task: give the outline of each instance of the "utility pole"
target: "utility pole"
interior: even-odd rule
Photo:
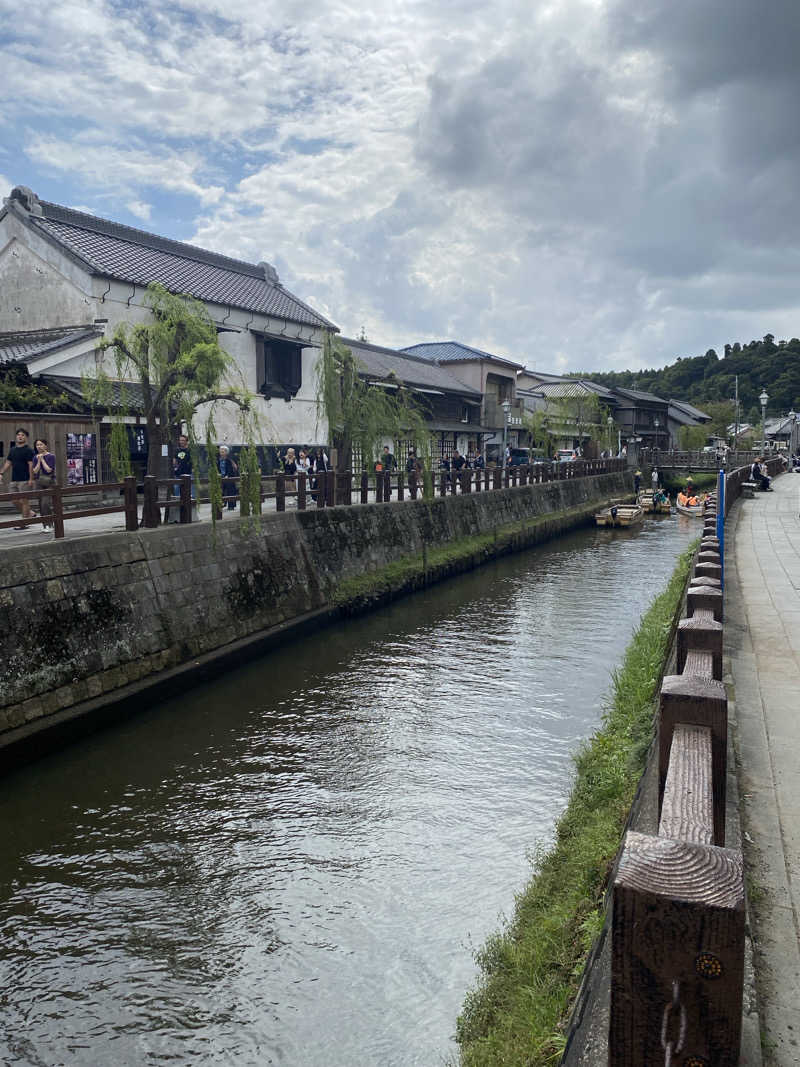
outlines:
[[[734,450],[738,452],[739,417],[739,406],[738,383],[738,375],[735,375],[735,423]]]

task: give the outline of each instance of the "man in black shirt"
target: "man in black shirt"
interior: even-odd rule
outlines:
[[[21,428],[16,431],[16,444],[10,448],[5,462],[0,472],[0,476],[11,468],[11,478],[9,491],[13,493],[20,493],[33,488],[33,475],[32,470],[34,457],[34,453],[28,444],[28,432]],[[20,497],[16,504],[17,508],[24,519],[32,518],[33,515],[28,498]],[[16,529],[26,529],[24,526]]]

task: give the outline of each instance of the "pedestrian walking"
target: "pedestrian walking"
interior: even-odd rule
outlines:
[[[10,448],[6,459],[0,472],[1,477],[10,467],[11,471],[11,478],[9,486],[9,492],[18,494],[33,488],[33,471],[34,453],[28,443],[28,431],[20,427],[15,434],[15,445]],[[28,519],[33,517],[29,499],[20,495],[15,504],[23,519]],[[22,525],[14,528],[23,530],[27,527]]]
[[[49,488],[56,484],[56,457],[49,449],[48,441],[39,437],[34,443],[35,453],[32,469],[35,488],[41,490]],[[52,515],[52,498],[46,495],[40,497],[40,514],[43,520],[42,525],[44,529],[53,526],[53,520],[44,517]]]

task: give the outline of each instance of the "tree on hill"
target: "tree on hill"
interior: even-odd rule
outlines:
[[[632,388],[653,393],[667,399],[673,398],[685,400],[704,410],[712,403],[723,403],[733,399],[737,377],[742,413],[760,420],[759,394],[765,388],[769,396],[768,415],[800,410],[800,338],[776,341],[773,335],[768,333],[760,340],[753,340],[744,344],[738,341],[725,345],[722,359],[710,348],[703,356],[679,357],[665,368],[638,371],[589,373],[584,376],[609,387]]]

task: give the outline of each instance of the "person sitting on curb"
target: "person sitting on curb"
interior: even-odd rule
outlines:
[[[750,475],[750,480],[757,483],[759,487],[762,491],[772,491],[771,486],[771,478],[767,475],[766,470],[762,465],[763,461],[763,456],[758,456],[752,465]]]

